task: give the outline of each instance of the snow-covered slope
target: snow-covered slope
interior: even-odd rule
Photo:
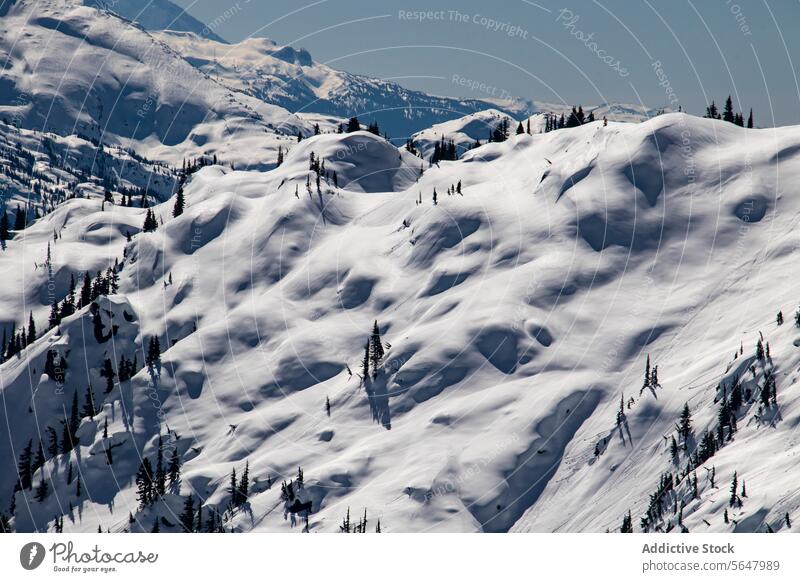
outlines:
[[[84,0],[85,4],[92,7],[109,10],[131,21],[135,22],[146,30],[153,31],[169,30],[191,32],[200,36],[219,42],[226,42],[215,34],[211,26],[204,24],[189,14],[182,8],[167,0]]]
[[[0,507],[7,507],[15,477],[12,464],[28,441],[44,440],[91,383],[99,412],[80,423],[78,449],[51,457],[33,476],[33,489],[15,494],[17,530],[52,529],[54,516],[65,515],[65,531],[149,530],[158,516],[162,531],[175,531],[185,495],[201,499],[207,516],[218,509],[227,530],[300,531],[305,525],[281,498],[279,482],[305,472],[299,500],[311,502],[310,531],[337,531],[349,508],[355,522],[366,508],[371,529],[379,517],[383,531],[601,531],[617,529],[629,510],[636,529],[664,472],[673,475],[659,515],[647,527],[678,530],[678,514],[689,531],[756,531],[785,529],[784,512],[797,524],[800,495],[794,486],[800,401],[797,384],[800,335],[792,320],[798,301],[792,284],[800,201],[790,187],[800,176],[800,129],[746,130],[721,122],[668,113],[641,124],[597,123],[485,145],[417,174],[415,158],[368,133],[320,135],[300,142],[278,168],[260,174],[211,165],[191,176],[185,188],[186,211],[172,219],[172,201],[153,207],[162,224],[155,232],[138,233],[145,209],[101,208],[98,200],[69,200],[12,241],[0,256],[2,272],[20,272],[1,302],[6,313],[33,313],[41,331],[47,303],[34,294],[48,285],[47,269],[25,270],[32,257],[44,257],[55,223],[63,226],[49,266],[61,277],[122,262],[119,292],[80,310],[0,367],[3,412],[11,429],[0,434]],[[159,433],[167,458],[175,449],[182,464],[181,483],[154,504],[138,509],[134,476],[143,456],[155,463]],[[723,397],[730,399],[737,374],[745,395],[735,414],[736,434],[723,426],[721,449],[682,475],[705,431],[715,432]],[[364,347],[376,319],[385,351],[374,379],[361,381]],[[136,355],[138,373],[104,392],[103,362]],[[249,502],[229,510],[231,469],[240,474],[248,464]],[[673,458],[670,441],[685,403],[692,413],[692,430]],[[62,385],[42,371],[50,349],[68,363]],[[768,371],[777,381],[777,404],[759,404]],[[735,471],[748,496],[729,507],[727,489]],[[144,353],[153,337],[160,339],[161,357],[143,368]],[[647,354],[660,383],[641,390]],[[769,359],[753,359],[760,333],[770,347]],[[51,492],[40,502],[34,492],[45,475]],[[460,180],[462,194],[446,194]],[[778,309],[787,321],[776,326]]]
[[[0,19],[0,57],[6,65],[0,73],[0,117],[15,125],[40,131],[50,131],[63,135],[75,134],[92,140],[124,146],[179,164],[183,157],[216,154],[229,161],[237,157],[240,164],[267,165],[275,160],[271,139],[263,136],[308,134],[312,131],[306,124],[286,110],[224,87],[194,68],[168,47],[143,30],[109,12],[88,7],[72,0],[17,0]],[[230,148],[231,139],[267,142],[262,147]]]

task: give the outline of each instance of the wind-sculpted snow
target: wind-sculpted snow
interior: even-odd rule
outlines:
[[[173,199],[152,207],[160,226],[153,232],[139,232],[146,209],[105,206],[98,199],[68,200],[9,243],[0,260],[22,266],[46,253],[51,224],[72,216],[52,250],[61,295],[66,274],[121,261],[119,291],[78,312],[0,367],[3,406],[14,442],[3,445],[1,504],[9,502],[19,448],[70,406],[52,395],[54,380],[42,373],[47,348],[58,349],[67,360],[66,399],[91,381],[102,401],[94,418],[82,418],[78,449],[49,459],[33,476],[50,475],[54,492],[42,503],[28,489],[16,494],[17,530],[51,529],[53,515],[66,514],[65,531],[148,531],[158,516],[163,531],[177,531],[183,496],[191,493],[224,516],[224,527],[238,531],[301,531],[305,525],[280,495],[280,482],[305,474],[297,507],[311,501],[310,531],[337,531],[347,511],[381,521],[383,531],[614,531],[629,510],[637,526],[665,471],[678,480],[652,529],[679,529],[671,504],[681,505],[682,527],[695,531],[760,531],[800,505],[794,482],[800,402],[795,388],[799,360],[793,280],[800,206],[792,189],[800,170],[793,161],[776,166],[772,157],[798,139],[798,129],[747,130],[717,121],[670,113],[638,125],[598,122],[548,133],[518,136],[472,149],[459,160],[431,165],[367,132],[319,135],[291,145],[281,166],[260,173],[211,165],[191,174],[185,186],[186,210],[173,219]],[[133,478],[143,456],[154,460],[159,437],[182,461],[181,485],[157,503],[139,510]],[[706,430],[715,431],[720,405],[737,379],[749,396],[737,411],[737,432],[696,468],[698,495],[689,495],[691,478],[678,477]],[[46,280],[29,266],[23,277],[3,284],[2,305],[7,321],[30,310],[44,324],[48,308],[35,292]],[[106,354],[133,356],[135,344],[140,368],[106,395],[98,371]],[[365,346],[376,320],[385,351],[374,377],[361,378]],[[247,463],[251,482],[249,500],[239,509],[228,509],[230,470],[241,472]],[[691,408],[693,435],[673,458],[670,441],[685,403]],[[728,485],[735,470],[748,489],[741,507],[729,507]],[[757,395],[771,372],[777,382],[777,404],[763,405]],[[70,460],[86,487],[80,497],[64,479]],[[658,384],[642,386],[647,355],[658,370]],[[147,345],[158,337],[161,358],[145,366]],[[93,310],[100,310],[103,333],[93,333]],[[761,335],[770,359],[754,356]],[[108,237],[106,243],[91,235],[94,223]],[[113,465],[101,456],[113,444]],[[724,524],[724,507],[737,523]],[[120,327],[107,338],[112,318]],[[774,323],[780,309],[787,322]]]

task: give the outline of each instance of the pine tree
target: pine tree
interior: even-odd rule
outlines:
[[[351,533],[350,512],[349,506],[347,509],[346,516],[343,521],[340,527],[340,533]]]
[[[239,503],[239,491],[238,484],[235,467],[233,467],[232,470],[230,480],[229,492],[231,496],[231,507],[238,507]]]
[[[180,458],[178,453],[177,446],[172,449],[172,453],[167,470],[168,474],[169,486],[171,492],[176,494],[179,492],[180,484]]]
[[[325,407],[327,416],[330,417],[331,413],[331,407],[330,400],[328,396],[326,396],[326,400]]]
[[[369,339],[365,345],[365,350],[364,357],[362,363],[362,372],[363,382],[366,383],[370,377],[369,373],[370,357],[370,344]]]
[[[114,380],[116,376],[113,366],[112,361],[108,358],[104,358],[103,366],[99,374],[106,379],[106,384],[105,393],[108,394],[113,390],[114,386]]]
[[[680,417],[679,426],[679,434],[684,440],[684,450],[686,447],[685,441],[691,433],[691,414],[687,403],[686,403]]]
[[[19,206],[16,211],[15,218],[14,231],[21,231],[25,229],[27,225],[27,213],[25,207]]]
[[[378,370],[385,353],[381,340],[377,320],[375,320],[369,343],[369,356],[373,371],[373,378],[377,377]]]
[[[247,500],[249,496],[249,461],[246,461],[246,465],[241,477],[238,488],[238,505],[244,504]]]
[[[628,513],[623,517],[623,521],[620,529],[620,533],[633,533],[633,527],[632,516],[629,510]]]
[[[163,456],[163,442],[160,434],[157,442],[156,461],[155,476],[154,497],[162,497],[166,492],[166,475]]]
[[[26,342],[27,345],[30,345],[34,343],[37,337],[35,324],[31,310],[29,317],[29,321]]]
[[[183,185],[180,185],[177,191],[176,197],[172,212],[173,217],[177,217],[181,215],[184,211],[185,202]]]
[[[152,210],[148,208],[146,213],[145,218],[142,229],[144,233],[153,232],[158,229],[158,223]]]
[[[36,455],[32,464],[32,471],[34,472],[40,468],[44,466],[45,462],[44,449],[41,441],[40,440],[37,450]]]
[[[91,284],[91,280],[88,270],[84,274],[84,278],[79,297],[78,306],[79,309],[85,307],[91,303],[91,292],[92,288]]]
[[[10,239],[10,235],[9,221],[7,213],[4,208],[0,217],[0,241],[4,242]]]
[[[61,319],[59,313],[58,302],[54,300],[51,305],[51,309],[48,318],[48,329],[51,329],[55,327],[59,324]]]
[[[139,502],[140,509],[143,509],[154,501],[155,497],[153,487],[153,473],[152,466],[149,460],[145,457],[142,461],[136,475],[135,480],[137,487],[137,499]]]
[[[17,466],[18,468],[18,474],[21,488],[31,490],[32,468],[32,438],[21,452]]]
[[[361,130],[360,124],[357,117],[351,117],[348,122],[346,129],[346,133],[352,133]]]
[[[157,364],[160,360],[161,351],[160,346],[160,342],[157,336],[150,337],[150,339],[146,356],[145,362],[148,367],[152,367]]]
[[[86,417],[93,418],[97,413],[94,401],[93,391],[91,385],[88,384],[84,399],[84,404],[81,413],[81,417],[84,418]]]
[[[754,128],[753,117],[753,112],[751,107],[747,123],[747,128],[751,128],[750,129]]]
[[[48,444],[47,451],[50,458],[54,457],[58,455],[60,451],[57,431],[51,426],[48,426],[46,430],[48,435]]]
[[[736,503],[738,498],[737,496],[738,482],[737,473],[735,470],[732,480],[730,488],[730,493],[729,506],[733,507]]]
[[[190,493],[185,500],[183,508],[183,511],[180,516],[180,521],[183,528],[186,533],[190,533],[194,532],[194,506],[193,497]]]
[[[725,121],[733,123],[734,121],[734,117],[732,103],[732,99],[730,95],[729,95],[725,102],[723,114],[722,119]]]

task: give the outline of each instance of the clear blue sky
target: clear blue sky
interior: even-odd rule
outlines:
[[[567,0],[560,4],[547,0],[400,0],[173,0],[231,42],[255,35],[269,37],[279,43],[307,48],[316,60],[347,71],[394,79],[408,87],[437,94],[481,98],[493,93],[557,102],[593,104],[604,102],[643,103],[654,108],[671,103],[693,113],[702,113],[707,102],[714,97],[719,105],[730,92],[738,109],[754,108],[757,125],[800,124],[800,39],[796,33],[800,24],[800,3],[796,0],[690,0]],[[422,20],[409,14],[417,11],[434,12]],[[454,76],[471,82],[465,85],[454,81]]]

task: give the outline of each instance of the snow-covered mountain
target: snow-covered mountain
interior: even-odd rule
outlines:
[[[436,123],[495,106],[485,101],[434,96],[418,91],[409,90],[394,82],[344,72],[314,61],[307,50],[279,45],[265,38],[249,38],[236,44],[223,44],[191,33],[161,32],[156,36],[177,51],[200,70],[221,83],[243,93],[294,112],[317,113],[345,118],[357,116],[365,122],[374,120],[378,121],[382,131],[401,141],[414,132]]]
[[[202,502],[204,523],[240,531],[339,531],[347,514],[388,531],[614,531],[630,512],[634,528],[700,531],[787,531],[786,512],[796,525],[800,496],[794,484],[798,450],[800,334],[792,318],[798,303],[792,284],[800,203],[789,187],[800,175],[798,127],[751,131],[720,121],[669,113],[640,124],[595,123],[483,145],[450,162],[420,169],[418,158],[367,132],[316,135],[292,146],[279,167],[258,173],[211,165],[186,176],[184,212],[173,218],[176,197],[148,209],[102,205],[99,198],[70,199],[11,239],[0,256],[0,269],[16,277],[3,283],[2,310],[21,329],[32,311],[38,337],[0,366],[3,411],[11,430],[0,433],[0,508],[10,503],[20,453],[43,442],[43,464],[13,498],[17,531],[48,530],[178,531],[188,496]],[[100,280],[94,299],[46,332],[49,280],[61,306],[71,279],[110,268],[119,290]],[[148,501],[143,458],[157,471],[160,449],[165,473],[174,456],[181,477]],[[247,500],[229,488],[231,473],[247,469]],[[691,417],[686,433],[675,429],[687,403]],[[155,214],[156,231],[140,230],[149,212]],[[83,406],[89,385],[94,404]]]
[[[218,42],[226,42],[214,32],[212,26],[202,23],[188,13],[182,8],[167,0],[83,0],[86,5],[101,9],[112,11],[126,19],[136,23],[146,30],[151,31],[172,30],[176,31],[191,32],[205,38],[209,38]]]
[[[274,162],[273,136],[312,132],[307,124],[284,109],[224,87],[189,64],[171,49],[140,28],[106,10],[98,10],[70,0],[17,0],[0,19],[0,56],[6,64],[0,74],[0,118],[24,128],[67,135],[77,135],[91,140],[126,147],[179,165],[182,157],[217,154],[222,158],[242,164],[268,165]],[[241,140],[250,140],[251,147],[241,148]],[[235,138],[238,147],[230,147]]]

